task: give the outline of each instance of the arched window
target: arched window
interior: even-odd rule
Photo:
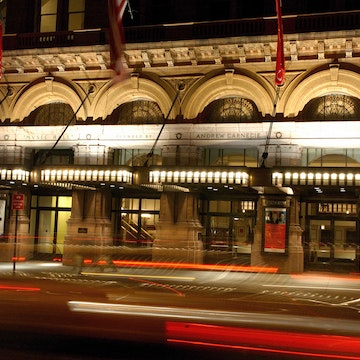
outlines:
[[[73,118],[74,114],[73,110],[72,110],[71,106],[65,103],[51,103],[49,104],[43,105],[34,110],[27,118],[26,121],[27,123],[39,126],[45,126],[66,125]]]
[[[239,97],[229,97],[216,100],[209,104],[204,110],[202,114],[203,121],[206,123],[217,123],[221,122],[228,123],[251,122],[258,121],[259,117],[259,113],[255,104],[250,100]]]
[[[304,108],[303,113],[302,111],[304,120],[354,120],[354,119],[358,120],[360,117],[360,101],[359,99],[341,94],[330,94],[311,100]]]
[[[330,168],[339,167],[358,167],[359,163],[354,159],[345,155],[333,153],[334,154],[327,154],[313,160],[308,166],[311,167],[332,167]]]
[[[151,101],[145,100],[136,100],[138,101],[129,102],[121,105],[112,113],[111,118],[112,122],[116,124],[157,124],[162,123],[164,118],[162,113],[157,103]]]

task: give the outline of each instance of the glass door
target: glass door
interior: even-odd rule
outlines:
[[[54,243],[55,215],[55,211],[41,210],[39,212],[39,223],[37,235],[37,245],[36,252],[43,254],[51,254],[55,253],[54,248],[55,244]]]
[[[349,264],[354,262],[356,259],[356,248],[358,244],[357,235],[356,225],[356,221],[336,220],[334,222],[334,244],[333,261],[339,263]]]
[[[33,256],[36,258],[48,258],[54,255],[63,255],[65,237],[67,233],[67,222],[71,215],[72,198],[69,196],[36,196],[32,196],[32,201],[30,217],[30,234],[33,238]]]
[[[231,249],[230,234],[229,228],[230,228],[230,216],[211,216],[210,219],[209,240],[210,250],[222,250],[227,251]]]
[[[310,220],[309,233],[309,261],[310,265],[312,264],[325,263],[329,263],[331,256],[331,251],[333,240],[332,233],[331,220],[312,219]]]
[[[357,225],[355,220],[332,220],[311,219],[309,226],[309,240],[308,244],[309,250],[306,261],[311,269],[327,269],[333,271],[343,272],[350,271],[355,267],[356,259],[356,249],[358,245]]]
[[[233,237],[232,246],[233,255],[237,256],[237,254],[251,254],[251,244],[252,240],[251,225],[251,219],[247,217],[233,217],[233,224],[232,239]]]

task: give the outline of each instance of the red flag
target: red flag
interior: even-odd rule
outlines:
[[[3,25],[1,19],[0,22],[0,79],[2,76],[2,62],[3,46]]]
[[[117,75],[123,75],[123,67],[122,60],[123,50],[125,39],[123,24],[123,17],[128,1],[126,0],[108,0],[109,19],[110,35],[110,52],[111,66],[115,71]]]
[[[276,0],[277,23],[277,47],[276,62],[275,81],[275,85],[280,86],[284,84],[285,80],[285,67],[284,46],[283,35],[282,12],[282,0]]]

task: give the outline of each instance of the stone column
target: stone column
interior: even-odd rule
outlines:
[[[294,196],[288,196],[280,202],[288,209],[287,215],[289,218],[287,223],[288,229],[288,244],[286,254],[278,253],[267,253],[263,252],[263,243],[264,221],[265,221],[264,212],[264,207],[279,207],[279,200],[270,199],[265,196],[261,196],[259,199],[257,209],[257,219],[254,231],[254,240],[251,253],[251,265],[256,266],[277,267],[279,273],[302,273],[304,269],[304,256],[302,242],[302,229],[299,223],[299,215],[300,207],[298,199]]]
[[[202,227],[198,217],[198,198],[197,194],[177,192],[166,192],[161,195],[160,204],[160,215],[159,220],[156,225],[156,238],[153,244],[153,261],[171,261],[178,262],[199,263],[203,263],[203,246],[200,238]]]
[[[289,240],[289,246],[288,250],[289,254],[289,261],[286,268],[284,268],[284,272],[289,273],[302,273],[304,270],[304,252],[303,248],[302,239],[303,230],[300,224],[300,204],[299,199],[295,197],[290,197],[290,217]]]
[[[111,194],[105,191],[75,190],[72,197],[72,209],[71,216],[67,223],[68,227],[64,243],[64,247],[63,264],[71,264],[78,257],[84,258],[88,257],[93,260],[97,260],[101,258],[107,258],[109,255],[109,248],[113,241],[112,236],[110,213],[111,213]]]
[[[26,187],[22,187],[17,190],[7,191],[2,194],[1,198],[6,200],[6,218],[5,233],[8,237],[8,242],[0,244],[0,260],[10,261],[14,254],[14,246],[15,233],[17,242],[16,253],[16,257],[22,260],[28,260],[32,258],[33,254],[34,238],[29,236],[30,208],[31,192]],[[32,149],[17,145],[0,145],[0,161],[3,166],[9,165],[13,168],[15,164],[21,168],[29,166],[32,162]],[[24,208],[18,210],[12,209],[12,197],[13,193],[19,193],[24,195]]]
[[[72,264],[77,261],[77,265],[81,265],[84,258],[88,258],[93,261],[103,260],[108,262],[111,249],[113,242],[111,222],[111,193],[99,190],[74,190],[72,194],[72,207],[71,216],[68,222],[67,234],[64,240],[64,245],[63,264]],[[74,164],[81,165],[106,165],[112,163],[113,153],[113,149],[102,145],[76,145],[74,148]]]
[[[160,215],[159,220],[156,225],[156,237],[153,244],[153,261],[167,261],[197,263],[203,263],[203,245],[200,237],[202,228],[199,218],[199,199],[198,194],[187,192],[176,192],[164,191],[161,196],[160,203]],[[201,162],[202,154],[202,149],[194,146],[164,146],[162,150],[163,165],[172,165],[179,166],[196,165]]]

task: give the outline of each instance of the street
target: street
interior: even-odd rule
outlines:
[[[148,267],[84,268],[79,275],[73,268],[53,263],[29,263],[17,264],[16,273],[12,272],[11,264],[0,264],[0,355],[4,358],[14,359],[27,358],[45,359],[50,357],[54,359],[141,359],[148,356],[150,350],[160,358],[177,358],[196,353],[198,358],[217,359],[225,355],[229,358],[251,358],[255,359],[280,358],[295,358],[358,359],[360,355],[360,277],[356,275],[343,275],[308,273],[295,275],[218,270],[195,270],[169,266],[160,268]]]

